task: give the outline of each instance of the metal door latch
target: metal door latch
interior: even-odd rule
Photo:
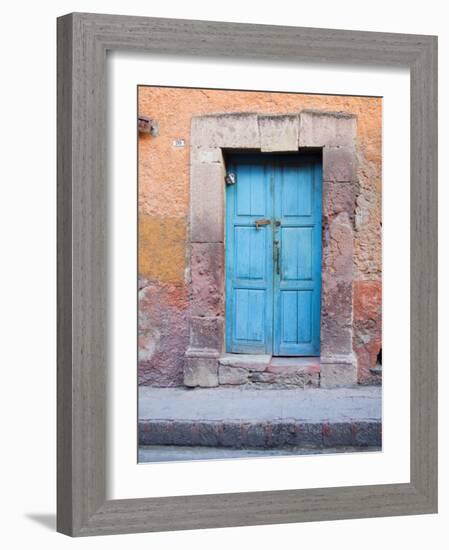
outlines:
[[[258,219],[260,220],[256,220],[255,223],[256,229],[258,229],[262,226],[270,225],[271,224],[271,220],[269,219]]]

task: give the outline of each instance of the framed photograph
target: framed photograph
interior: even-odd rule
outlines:
[[[430,513],[437,511],[437,38],[425,36],[72,13],[58,19],[58,531],[76,536]]]

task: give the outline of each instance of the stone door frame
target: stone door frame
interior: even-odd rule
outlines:
[[[298,113],[270,115],[253,113],[227,113],[192,117],[190,144],[190,208],[188,254],[188,271],[190,294],[188,318],[190,337],[184,369],[184,384],[190,387],[218,387],[218,359],[224,353],[225,333],[224,327],[225,297],[225,171],[224,150],[254,151],[278,153],[322,148],[323,176],[322,260],[320,386],[325,387],[348,386],[356,383],[356,362],[352,347],[353,333],[353,224],[355,208],[357,118],[351,113],[304,110]]]

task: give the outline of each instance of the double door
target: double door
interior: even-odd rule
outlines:
[[[322,181],[321,158],[314,154],[275,155],[261,154],[234,154],[227,161],[228,181],[235,181],[226,186],[226,347],[229,353],[271,354],[281,356],[312,356],[320,354],[321,233],[322,203]]]

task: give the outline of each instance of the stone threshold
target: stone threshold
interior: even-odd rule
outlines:
[[[218,380],[220,385],[227,386],[251,385],[257,388],[262,388],[268,385],[272,386],[304,388],[309,387],[318,387],[320,382],[320,357],[279,357],[270,355],[238,354],[226,354],[218,358]]]
[[[139,387],[139,418],[138,423],[139,445],[166,445],[246,448],[262,448],[303,447],[319,449],[340,446],[381,446],[381,427],[382,423],[381,388],[369,387],[330,389],[318,389],[311,391],[284,389],[253,390],[243,386],[239,388],[192,389]]]

